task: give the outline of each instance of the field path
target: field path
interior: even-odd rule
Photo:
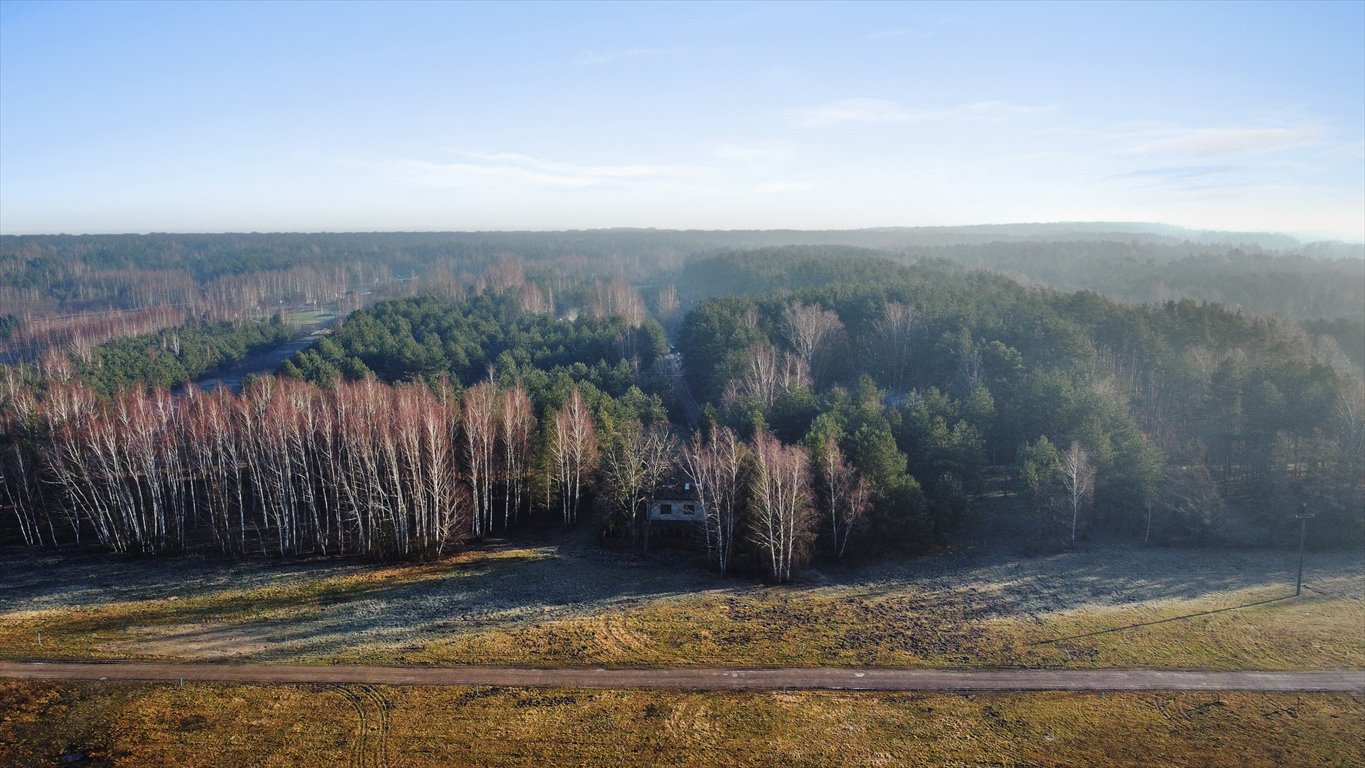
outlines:
[[[261,664],[30,662],[0,661],[0,678],[175,682],[190,681],[278,684],[489,686],[587,688],[631,688],[693,690],[771,690],[804,689],[907,691],[1189,691],[1334,692],[1365,694],[1365,670],[1309,671],[1228,671],[993,669],[976,670],[791,668],[763,669],[541,669],[498,667],[404,667]]]

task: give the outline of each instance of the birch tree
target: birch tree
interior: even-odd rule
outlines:
[[[503,524],[505,528],[519,517],[522,506],[527,477],[528,457],[531,447],[531,438],[535,428],[534,410],[531,401],[524,388],[518,383],[503,392],[499,399],[499,416],[498,423],[505,490],[503,510]]]
[[[777,396],[799,386],[807,386],[811,383],[809,366],[801,357],[784,353],[769,344],[759,344],[749,347],[747,363],[740,376],[727,387],[724,399],[731,402],[739,398],[754,398],[766,406],[771,406]]]
[[[741,523],[741,496],[744,486],[744,468],[747,450],[744,444],[729,427],[713,428],[704,439],[700,431],[695,433],[683,448],[683,468],[695,487],[705,514],[708,558],[718,566],[722,574],[728,573]]]
[[[1076,542],[1079,513],[1081,509],[1093,496],[1096,473],[1095,467],[1089,455],[1078,443],[1073,441],[1071,447],[1062,454],[1059,468],[1061,480],[1068,494],[1072,514],[1071,529],[1071,544]]]
[[[625,519],[631,533],[632,544],[643,549],[648,546],[649,502],[671,471],[677,446],[672,434],[658,424],[644,429],[638,421],[631,421],[619,428],[613,437],[610,448],[603,456],[602,465],[603,487],[606,494]]]
[[[680,302],[675,284],[669,283],[659,290],[657,297],[657,306],[660,319],[666,325],[672,327],[676,322],[680,308]]]
[[[492,487],[494,471],[494,456],[497,431],[497,386],[491,382],[481,382],[465,391],[463,399],[463,427],[467,478],[473,502],[472,532],[475,538],[481,538],[489,533],[492,526]]]
[[[786,446],[761,429],[753,439],[754,473],[751,481],[750,536],[762,552],[769,577],[779,583],[789,581],[794,572],[808,558],[817,520],[811,502],[808,453],[802,446]]]
[[[887,378],[887,383],[894,392],[903,392],[908,388],[912,359],[912,343],[914,330],[918,320],[918,313],[910,306],[897,302],[888,302],[884,308],[881,316],[873,324],[875,343],[874,357],[882,362]]]
[[[0,381],[0,501],[12,510],[23,542],[30,546],[46,543],[44,528],[51,533],[50,544],[58,544],[50,512],[41,505],[37,463],[29,438],[36,430],[38,403],[31,390],[19,384],[17,376],[7,375]]]
[[[557,478],[557,487],[565,528],[577,522],[583,487],[596,463],[598,455],[598,438],[588,407],[576,387],[555,415],[551,447],[552,456]]]
[[[870,494],[867,484],[845,458],[834,435],[826,434],[817,447],[816,473],[818,477],[824,513],[830,524],[831,539],[836,557],[843,557],[853,531],[865,516],[870,504]]]
[[[813,364],[814,358],[826,341],[844,326],[838,315],[819,306],[800,303],[793,303],[784,309],[782,326],[786,337],[799,358],[809,367]]]

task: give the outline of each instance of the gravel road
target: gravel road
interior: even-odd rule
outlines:
[[[797,689],[911,691],[1178,691],[1345,692],[1365,695],[1365,671],[1351,670],[1300,672],[1254,671],[1174,671],[1147,669],[1107,670],[1003,669],[987,670],[791,668],[763,669],[539,669],[500,667],[440,667],[321,666],[274,664],[224,664],[29,662],[0,662],[0,678],[129,681],[198,681],[270,684],[339,684],[430,685],[701,690],[774,690]]]

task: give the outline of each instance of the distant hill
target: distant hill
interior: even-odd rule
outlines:
[[[1365,310],[1365,245],[1339,242],[1303,242],[1285,234],[1197,230],[1144,222],[1061,222],[941,227],[893,227],[847,230],[673,230],[632,228],[535,232],[269,233],[0,236],[0,301],[14,312],[132,308],[152,303],[195,304],[197,295],[237,296],[247,281],[261,285],[247,294],[289,302],[303,296],[329,296],[391,282],[470,284],[491,267],[514,260],[531,270],[552,270],[566,258],[582,273],[651,287],[679,279],[687,263],[726,252],[789,248],[815,248],[813,255],[842,256],[832,249],[865,249],[895,261],[942,260],[967,268],[991,270],[1023,282],[1070,290],[1090,290],[1125,301],[1146,303],[1182,299],[1223,303],[1254,314],[1277,314],[1296,320],[1361,320]]]
[[[768,247],[794,245],[841,245],[885,250],[919,246],[959,245],[1025,241],[1111,241],[1177,245],[1238,247],[1245,249],[1300,253],[1318,258],[1365,258],[1365,244],[1336,241],[1306,242],[1282,233],[1197,230],[1156,223],[1134,222],[1059,222],[925,227],[887,227],[840,230],[680,230],[641,228],[619,228],[533,232],[519,231],[300,233],[235,233],[115,235],[0,235],[0,252],[18,248],[25,243],[59,244],[98,250],[122,250],[139,241],[152,248],[216,250],[226,243],[245,250],[289,250],[315,244],[343,250],[391,247],[419,250],[445,245],[475,250],[530,246],[534,250],[609,252],[620,249],[659,246],[688,249]]]

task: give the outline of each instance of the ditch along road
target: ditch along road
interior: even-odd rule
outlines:
[[[1145,669],[1068,670],[1056,669],[982,669],[978,670],[815,668],[732,669],[702,668],[652,669],[608,669],[570,668],[322,666],[273,664],[80,662],[36,662],[0,661],[0,678],[39,680],[68,680],[243,683],[248,684],[351,684],[701,690],[863,690],[886,691],[1165,691],[1332,692],[1365,694],[1365,670],[1305,671],[1180,671]]]

